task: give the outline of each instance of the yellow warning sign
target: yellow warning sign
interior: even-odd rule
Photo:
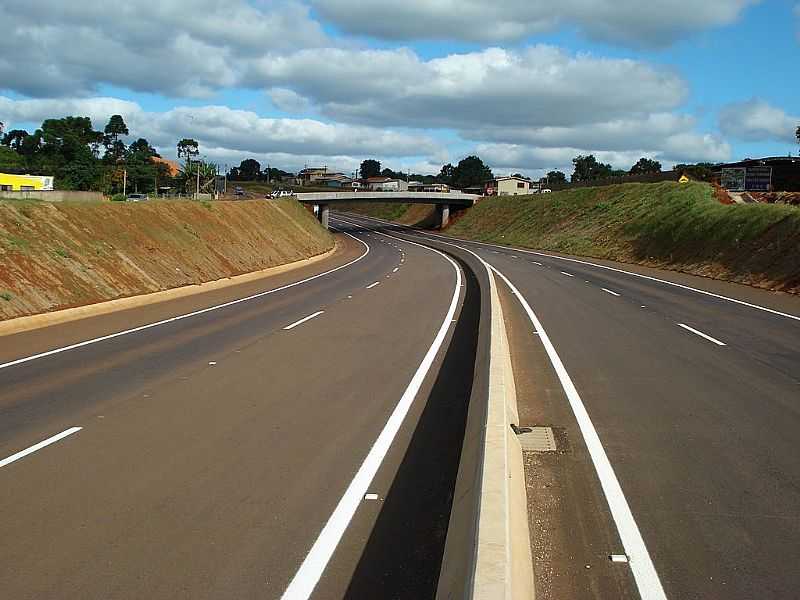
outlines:
[[[680,184],[688,183],[690,180],[684,173],[678,180]]]

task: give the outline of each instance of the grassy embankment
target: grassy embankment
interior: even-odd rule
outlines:
[[[272,201],[214,202],[173,201],[151,201],[144,203],[51,203],[28,201],[0,201],[0,320],[225,278],[288,263],[323,253],[333,247],[333,237],[320,227],[312,215],[291,198]]]
[[[447,232],[453,235],[471,239],[666,268],[768,288],[800,293],[800,209],[788,206],[759,204],[723,205],[716,201],[711,187],[701,183],[680,184],[665,182],[656,184],[629,184],[569,190],[540,196],[500,197],[484,200],[463,215]]]

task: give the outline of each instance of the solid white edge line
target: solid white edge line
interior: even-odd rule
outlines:
[[[325,312],[320,310],[296,321],[282,329],[286,330],[290,330],[310,320],[319,316]]]
[[[365,287],[367,288],[365,289],[371,289],[375,287],[381,283],[378,281],[377,281]]]
[[[424,235],[476,245],[485,246],[489,248],[496,247],[525,253],[543,257],[575,263],[624,274],[656,282],[686,290],[769,313],[778,316],[800,321],[800,316],[794,315],[734,298],[651,276],[578,259],[548,254],[543,252],[519,248],[507,247],[502,245],[462,239],[425,232],[419,232]],[[409,227],[405,227],[412,231],[419,231]]]
[[[677,323],[678,326],[695,334],[719,346],[726,346],[726,344],[694,328],[682,323]]]
[[[0,369],[6,368],[79,348],[111,339],[127,335],[206,313],[262,297],[300,285],[335,272],[352,265],[361,260],[369,254],[371,248],[364,241],[347,232],[341,231],[346,235],[356,240],[366,248],[365,252],[355,259],[338,267],[283,286],[210,307],[121,331],[76,343],[0,364]]]
[[[624,548],[642,600],[666,600],[666,596],[650,556],[615,473],[593,424],[573,382],[542,325],[525,298],[506,276],[474,252],[468,249],[451,242],[442,242],[469,251],[503,280],[521,304],[539,336],[564,390],[580,429],[599,479]]]
[[[560,273],[566,276],[570,277],[574,277],[575,276],[567,272],[561,271],[560,272]]]
[[[82,427],[72,427],[46,439],[38,443],[12,455],[0,461],[0,468],[1,468],[37,451],[56,442],[82,430]]]
[[[599,479],[631,567],[639,592],[643,600],[666,600],[666,596],[650,556],[613,468],[593,424],[574,384],[543,326],[524,297],[503,273],[492,266],[493,271],[502,279],[517,298],[531,321],[539,336],[564,390],[582,434]]]
[[[613,291],[606,288],[601,288],[602,291],[614,296],[618,297],[621,295],[618,293]]]
[[[456,283],[450,305],[437,334],[402,396],[334,510],[281,598],[285,600],[305,600],[312,594],[348,526],[384,459],[443,343],[450,327],[450,323],[457,309],[461,285],[462,275],[458,264],[439,250],[398,238],[393,238],[424,248],[445,258],[452,266],[456,274]]]

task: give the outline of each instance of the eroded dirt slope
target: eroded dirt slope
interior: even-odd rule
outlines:
[[[333,247],[333,237],[320,227],[312,215],[292,199],[269,201],[258,200],[237,202],[152,201],[145,203],[60,204],[29,202],[0,202],[0,320],[209,281],[280,265],[320,254]]]

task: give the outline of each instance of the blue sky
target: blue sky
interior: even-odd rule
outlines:
[[[46,117],[87,114],[100,129],[111,114],[122,113],[135,137],[146,137],[166,156],[172,156],[178,138],[195,137],[207,158],[229,166],[249,157],[289,170],[320,163],[350,173],[364,158],[377,157],[386,167],[436,173],[443,164],[476,152],[498,173],[520,171],[536,177],[554,168],[571,172],[571,157],[591,152],[618,168],[628,168],[642,155],[664,163],[733,160],[749,156],[798,153],[793,131],[800,123],[800,0],[754,0],[548,0],[406,0],[401,4],[376,0],[198,0],[190,5],[174,0],[161,0],[156,11],[146,0],[133,0],[112,10],[100,0],[80,2],[7,0],[0,8],[6,34],[0,41],[0,117],[7,127],[34,128]]]

